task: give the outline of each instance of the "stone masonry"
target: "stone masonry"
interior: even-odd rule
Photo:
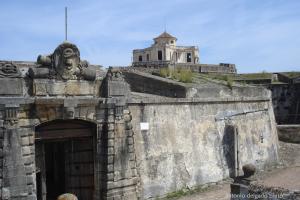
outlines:
[[[56,48],[52,54],[38,57],[37,62],[0,61],[0,199],[7,200],[51,200],[64,193],[74,193],[81,200],[126,200],[149,199],[164,196],[171,192],[185,188],[192,188],[204,184],[218,181],[240,173],[242,164],[249,163],[255,164],[261,170],[277,162],[278,141],[270,91],[264,88],[248,86],[234,86],[230,88],[226,85],[208,80],[202,80],[203,84],[186,84],[159,77],[130,68],[110,68],[106,70],[80,59],[79,49],[73,43],[65,42]]]
[[[1,62],[1,82],[6,88],[1,87],[0,109],[1,113],[0,152],[0,199],[37,199],[38,192],[35,150],[35,138],[41,138],[34,130],[38,125],[57,120],[82,120],[97,125],[97,130],[93,137],[95,146],[94,153],[94,199],[138,199],[137,186],[138,181],[135,159],[135,152],[130,110],[125,105],[124,94],[120,94],[116,97],[112,93],[109,99],[100,96],[100,89],[101,83],[108,84],[109,80],[102,76],[86,62],[80,60],[79,51],[75,45],[65,42],[56,49],[54,53],[49,56],[39,56],[37,63],[22,63],[18,66],[8,62]],[[114,84],[118,84],[124,88],[129,86],[120,79],[114,79]],[[47,192],[45,188],[42,195],[44,199]],[[45,187],[47,182],[43,182],[41,187]]]

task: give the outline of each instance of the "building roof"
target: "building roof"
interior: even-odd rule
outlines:
[[[163,33],[158,36],[159,37],[154,38],[154,40],[160,38],[171,38],[177,40],[177,38],[171,35],[165,31]]]

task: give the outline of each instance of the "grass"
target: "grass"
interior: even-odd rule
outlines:
[[[227,86],[231,89],[232,89],[233,83],[233,79],[231,77],[227,76],[226,75],[225,81],[227,82]]]
[[[251,84],[251,80],[255,81],[264,80],[272,80],[272,73],[269,73],[265,71],[260,72],[262,73],[258,73],[240,74],[207,74],[205,75],[206,77],[218,80],[221,80],[226,82],[228,87],[231,88],[233,87],[235,81],[242,85]]]
[[[246,79],[244,80],[255,79],[270,79],[272,78],[272,74],[267,72],[264,72],[264,71],[260,73],[238,74],[225,74],[227,75],[219,74],[206,74],[206,76],[210,78],[222,80],[227,81],[227,78],[229,78],[233,80],[238,79],[236,80],[241,80]]]
[[[168,68],[162,68],[160,71],[159,75],[162,77],[167,78],[171,78],[171,79],[179,81],[185,83],[191,83],[192,81],[192,72],[188,69],[178,69],[172,70]]]
[[[289,78],[293,78],[300,77],[300,72],[297,72],[293,71],[291,72],[284,72],[283,74],[287,75]]]
[[[238,78],[243,79],[267,79],[271,78],[270,79],[272,78],[272,74],[271,73],[263,72],[261,73],[256,73],[246,74],[242,74],[238,75]]]
[[[228,87],[231,89],[232,89],[234,82],[234,75],[230,74],[225,75],[219,74],[206,74],[203,76],[207,76],[205,77],[210,78],[218,80],[224,81],[226,82]]]
[[[207,77],[208,78],[209,78],[220,80],[225,81],[230,77],[234,75],[230,75],[216,74],[201,74]]]
[[[170,193],[167,194],[166,197],[162,198],[156,198],[156,200],[167,200],[176,199],[184,196],[191,195],[197,193],[201,193],[207,191],[213,187],[205,186],[207,187],[200,186],[198,187],[197,187],[193,189],[186,188]]]
[[[160,69],[160,71],[159,76],[160,74],[160,76],[165,78],[169,77],[170,73],[170,70],[167,68],[164,68]]]
[[[273,80],[272,79],[272,73],[270,73],[266,71],[263,71],[259,73],[237,74],[221,74],[215,73],[201,74],[202,76],[213,79],[224,81],[229,88],[233,87],[235,81],[241,84],[242,84],[246,85],[247,83],[251,84],[251,80],[255,80],[259,81],[260,79],[262,80],[271,79],[273,84],[274,83],[280,83]],[[180,69],[172,70],[168,68],[164,68],[159,71],[159,76],[172,79],[175,80],[186,83],[190,83],[193,82],[193,74],[190,70],[186,69]],[[293,78],[300,77],[300,72],[297,72],[294,71],[290,72],[284,72],[284,74],[291,78]]]

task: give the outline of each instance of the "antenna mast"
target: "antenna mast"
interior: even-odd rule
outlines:
[[[65,41],[67,41],[67,7],[65,7]]]

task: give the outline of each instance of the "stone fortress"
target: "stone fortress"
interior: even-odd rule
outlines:
[[[236,73],[236,69],[234,64],[222,63],[218,65],[206,64],[200,64],[199,49],[195,46],[180,46],[176,45],[177,38],[171,35],[165,31],[154,39],[154,43],[151,47],[143,49],[137,49],[133,50],[133,61],[132,66],[135,67],[153,68],[172,67],[181,67],[188,68],[196,72],[202,72],[209,73],[207,72],[230,73]]]
[[[173,63],[188,63],[195,64],[199,63],[199,52],[198,47],[194,46],[177,46],[176,44],[177,38],[172,36],[168,32],[164,32],[154,39],[154,43],[151,47],[143,49],[137,49],[133,50],[133,65],[149,64],[152,63],[157,64],[166,62]]]
[[[181,64],[200,66],[197,48],[176,48],[176,39],[163,32],[151,49],[134,51],[134,66],[126,68],[110,68],[106,70],[99,66],[92,65],[80,58],[80,52],[76,45],[66,41],[58,46],[51,55],[38,56],[37,62],[0,61],[0,199],[25,200],[52,200],[63,193],[69,192],[74,194],[81,200],[119,200],[154,199],[184,188],[193,188],[201,185],[220,181],[227,178],[241,176],[243,164],[253,163],[258,169],[264,169],[278,163],[278,138],[270,90],[264,87],[239,84],[229,86],[223,82],[199,76],[191,83],[184,83],[146,73],[143,69],[161,67],[155,64],[144,65],[149,54],[149,62],[176,61]],[[172,49],[167,51],[165,47]]]

